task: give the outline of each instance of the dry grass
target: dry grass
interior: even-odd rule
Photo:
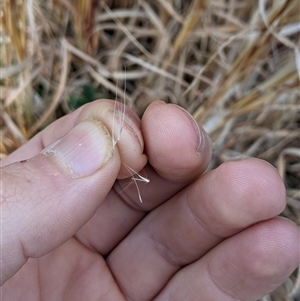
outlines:
[[[299,85],[300,73],[300,5],[298,0],[251,1],[247,0],[218,0],[208,1],[154,0],[150,1],[112,0],[101,1],[85,0],[26,0],[5,0],[1,3],[0,54],[1,135],[0,148],[1,157],[6,156],[25,142],[48,123],[73,110],[77,101],[87,101],[93,98],[114,98],[117,90],[121,96],[125,78],[127,82],[126,102],[141,115],[147,106],[154,100],[159,99],[178,104],[188,109],[210,134],[214,142],[214,153],[211,169],[228,160],[249,157],[257,157],[267,160],[277,168],[285,182],[287,190],[287,206],[283,214],[300,225],[300,93]],[[299,300],[300,292],[299,270],[281,288],[261,300]],[[82,96],[82,86],[85,86],[89,96]]]

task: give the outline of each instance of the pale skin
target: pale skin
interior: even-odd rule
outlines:
[[[2,162],[1,193],[1,300],[37,301],[41,300],[88,301],[137,301],[256,300],[279,286],[300,263],[300,234],[296,225],[285,219],[277,217],[285,207],[285,189],[281,179],[274,167],[262,160],[252,159],[225,163],[216,169],[205,173],[211,157],[212,148],[210,139],[183,110],[175,106],[157,102],[150,105],[140,121],[128,107],[120,139],[115,145],[109,144],[106,139],[118,136],[122,120],[122,110],[114,114],[114,101],[102,100],[87,105],[55,122]],[[77,152],[68,163],[60,151],[79,149],[83,146],[88,158],[73,165],[73,159],[78,161]],[[102,164],[98,162],[102,150],[99,145],[101,140],[106,146]],[[132,177],[140,179],[138,175],[151,182],[133,181]],[[78,124],[77,130],[70,136],[65,136]],[[100,137],[97,131],[99,126],[105,130]],[[66,141],[62,144],[57,140]]]

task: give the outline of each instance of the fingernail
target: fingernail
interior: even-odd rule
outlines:
[[[81,177],[91,175],[101,168],[112,156],[113,151],[110,133],[104,124],[100,121],[99,121],[93,119],[87,120],[80,123],[75,127],[65,136],[51,149],[46,149],[43,153],[46,155],[54,155],[60,163],[66,167],[70,173],[72,177]]]
[[[175,104],[170,104],[180,109],[181,111],[185,113],[185,114],[189,119],[194,129],[197,139],[197,147],[196,151],[199,153],[200,153],[204,150],[206,143],[206,135],[208,138],[208,136],[202,126],[198,124],[192,115],[186,110],[180,106]]]

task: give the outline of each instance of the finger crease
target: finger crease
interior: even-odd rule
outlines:
[[[187,263],[183,263],[181,259],[176,255],[172,249],[162,242],[153,234],[149,233],[149,237],[153,242],[153,244],[152,244],[154,248],[165,261],[171,265],[179,269],[180,268],[186,264]]]
[[[214,286],[222,293],[228,297],[232,298],[229,300],[234,301],[242,301],[234,295],[233,292],[230,293],[220,286],[213,275],[211,273],[208,264],[206,264],[206,269],[205,267],[208,276]]]

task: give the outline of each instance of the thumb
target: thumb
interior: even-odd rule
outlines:
[[[9,278],[19,270],[29,257],[39,257],[53,250],[75,234],[77,230],[85,224],[93,215],[110,190],[119,172],[121,163],[118,149],[114,149],[109,131],[101,121],[87,120],[80,123],[75,127],[64,137],[47,148],[41,153],[31,159],[1,167],[1,285]]]

